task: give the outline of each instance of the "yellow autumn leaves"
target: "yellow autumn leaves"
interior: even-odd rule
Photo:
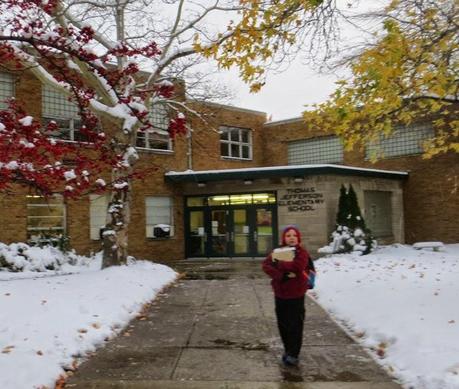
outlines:
[[[387,19],[384,25],[385,34],[375,45],[364,50],[351,65],[352,77],[350,81],[340,81],[335,92],[327,102],[315,106],[313,111],[303,112],[304,119],[313,127],[319,127],[324,130],[333,130],[344,139],[347,149],[368,144],[376,140],[381,135],[390,135],[396,127],[409,125],[425,121],[432,122],[436,135],[424,143],[424,152],[423,157],[427,158],[450,151],[459,152],[458,89],[459,72],[458,55],[459,48],[458,21],[458,7],[453,0],[439,0],[429,8],[419,9],[406,7],[410,2],[393,2],[387,10],[388,16],[393,12],[397,17]]]
[[[293,45],[296,40],[296,31],[300,29],[308,16],[323,1],[313,0],[285,0],[281,1],[275,0],[239,0],[239,21],[229,23],[226,33],[221,33],[216,41],[209,43],[202,43],[200,34],[194,35],[194,49],[206,57],[215,59],[221,68],[227,69],[236,66],[239,70],[241,79],[248,83],[252,92],[258,92],[264,83],[263,78],[265,71],[265,66],[284,45]]]

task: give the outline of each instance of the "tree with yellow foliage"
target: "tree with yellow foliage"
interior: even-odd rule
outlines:
[[[194,37],[194,50],[206,57],[215,59],[221,68],[226,69],[233,67],[238,68],[241,79],[250,85],[251,92],[258,92],[264,84],[267,69],[271,70],[291,59],[299,51],[306,51],[313,52],[319,49],[327,51],[329,40],[334,40],[337,36],[336,24],[338,9],[334,0],[239,0],[237,7],[237,15],[229,21],[225,31],[218,34],[218,39],[209,42],[203,34],[197,32]]]
[[[350,69],[352,73],[350,80],[340,80],[337,84],[337,88],[328,101],[314,106],[315,110],[303,112],[304,119],[313,126],[317,126],[325,130],[333,130],[344,139],[346,148],[351,149],[357,145],[363,146],[377,141],[383,136],[390,136],[395,129],[426,121],[431,122],[435,130],[432,138],[423,143],[425,159],[446,152],[459,152],[459,6],[456,0],[393,0],[383,15],[383,35],[373,46],[365,48],[360,54],[349,60]]]

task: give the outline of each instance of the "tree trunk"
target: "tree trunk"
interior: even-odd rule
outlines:
[[[106,224],[103,234],[103,255],[102,268],[126,264],[128,253],[128,230],[131,214],[130,210],[131,200],[131,183],[134,166],[138,159],[138,155],[135,149],[136,136],[137,130],[133,129],[130,133],[126,134],[122,142],[117,145],[120,149],[119,155],[123,155],[123,160],[117,168],[113,169],[112,173],[113,189],[111,195],[111,199],[108,205]]]
[[[107,223],[103,233],[103,253],[102,268],[121,265],[126,263],[128,252],[128,230],[130,218],[130,190],[129,186],[127,186],[120,190],[115,190],[112,194],[112,199],[108,206],[108,217],[110,221]],[[127,181],[125,185],[129,185]]]

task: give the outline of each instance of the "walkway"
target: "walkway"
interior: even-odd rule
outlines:
[[[95,388],[164,389],[326,389],[395,389],[401,388],[311,300],[307,298],[306,315],[306,324],[301,364],[299,368],[285,368],[278,362],[282,351],[277,332],[273,309],[273,300],[268,280],[259,269],[259,263],[249,262],[188,262],[174,263],[176,269],[187,274],[185,278],[167,290],[154,301],[145,313],[131,323],[123,334],[111,341],[81,366],[75,375],[67,382],[66,388],[90,389]]]

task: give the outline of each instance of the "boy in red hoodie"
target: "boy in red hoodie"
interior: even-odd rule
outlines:
[[[288,366],[296,366],[299,362],[298,357],[301,349],[305,312],[304,303],[307,286],[309,255],[307,251],[301,246],[301,235],[298,229],[293,226],[288,226],[283,230],[282,239],[282,246],[289,246],[295,248],[295,255],[293,261],[280,261],[273,259],[272,253],[263,261],[262,266],[264,272],[272,278],[271,284],[275,295],[275,310],[279,332],[281,337],[285,352],[282,357],[282,362]]]

